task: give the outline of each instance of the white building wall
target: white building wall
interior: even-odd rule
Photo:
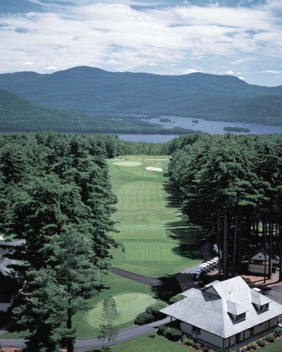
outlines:
[[[201,329],[201,330],[200,334],[193,334],[192,331],[192,326],[189,324],[182,322],[181,321],[180,327],[183,332],[191,336],[192,336],[192,338],[200,340],[208,344],[221,348],[223,347],[224,339],[223,339],[220,337],[212,334],[206,331]]]
[[[255,335],[267,329],[268,328],[267,323],[268,322],[263,322],[263,323],[258,325],[254,327],[254,333]]]
[[[270,320],[270,322],[269,327],[273,327],[277,325],[278,325],[278,317],[276,317]]]

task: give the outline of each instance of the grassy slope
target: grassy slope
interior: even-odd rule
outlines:
[[[168,340],[163,336],[155,335],[155,338],[149,338],[149,334],[147,334],[134,339],[121,344],[112,346],[111,348],[111,352],[157,352],[188,352],[195,351],[187,346],[185,346],[178,342],[172,342]],[[101,351],[98,349],[94,349],[92,352]]]
[[[134,166],[125,166],[116,162],[110,162],[111,181],[113,185],[113,191],[118,196],[117,212],[114,217],[117,222],[118,233],[113,235],[115,239],[122,241],[125,247],[125,252],[119,249],[113,251],[113,265],[123,269],[143,275],[154,277],[176,273],[186,267],[198,263],[200,258],[198,250],[196,250],[197,242],[194,229],[187,226],[175,204],[171,205],[169,201],[169,195],[165,189],[167,179],[165,175],[168,161],[156,160],[145,160]],[[146,171],[147,166],[162,168],[164,172]],[[190,250],[186,251],[189,246]]]

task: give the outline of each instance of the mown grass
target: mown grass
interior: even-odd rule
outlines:
[[[111,352],[158,352],[188,352],[195,351],[190,348],[178,342],[174,342],[170,341],[164,337],[159,335],[155,334],[155,338],[150,338],[148,334],[144,335],[120,344],[111,346]],[[94,349],[88,352],[97,352],[101,351],[101,349]]]
[[[262,351],[263,352],[281,352],[282,350],[282,340],[279,340],[275,342],[268,345],[261,349]]]
[[[88,310],[79,311],[73,318],[73,324],[77,329],[77,338],[88,338],[97,337],[99,333],[99,326],[101,313],[102,303],[105,297],[112,296],[118,300],[121,303],[117,309],[122,312],[122,319],[116,322],[118,329],[122,329],[133,325],[136,315],[140,312],[145,310],[145,308],[153,302],[155,296],[150,287],[128,279],[119,276],[111,273],[106,277],[105,286],[109,288],[98,295],[91,298],[88,303]],[[21,337],[20,327],[16,325],[3,334],[0,338],[14,338]],[[130,301],[134,300],[133,305],[136,301],[136,307],[131,312],[132,305],[127,307],[128,302],[123,300],[126,296],[122,295],[128,295],[127,298],[131,297]],[[92,309],[99,308],[95,310],[95,315],[94,317]],[[90,318],[91,312],[92,310],[92,315]]]
[[[107,278],[106,283],[109,289],[104,291],[98,296],[92,297],[89,301],[89,310],[78,312],[74,317],[73,322],[77,327],[77,338],[89,338],[98,336],[99,332],[99,328],[103,298],[110,296],[114,297],[118,306],[118,310],[121,314],[121,319],[115,321],[115,325],[120,329],[123,329],[132,325],[137,314],[146,309],[146,307],[154,302],[154,295],[150,287],[128,279],[120,277],[120,276],[110,273]],[[134,305],[134,301],[136,303],[134,308],[132,308],[132,304]],[[124,300],[127,296],[128,300]]]
[[[118,199],[117,212],[114,216],[119,233],[114,233],[113,237],[124,244],[125,252],[120,249],[113,250],[113,265],[123,269],[147,276],[156,277],[179,272],[184,268],[198,263],[200,258],[199,251],[199,237],[195,234],[200,232],[194,228],[188,226],[184,219],[179,214],[179,204],[170,202],[170,195],[166,187],[168,181],[167,174],[168,160],[152,159],[140,159],[140,164],[135,164],[135,161],[127,160],[125,164],[109,160],[111,181],[113,186],[113,190]],[[162,168],[163,172],[147,171],[146,167]]]

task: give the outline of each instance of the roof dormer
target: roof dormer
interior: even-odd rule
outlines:
[[[261,294],[253,290],[251,290],[250,293],[251,301],[254,307],[256,308],[257,312],[263,312],[268,310],[269,308],[269,304],[271,301],[267,298]]]
[[[226,300],[226,307],[227,311],[232,319],[236,322],[238,322],[244,320],[245,320],[247,311],[245,308],[234,302],[229,300]]]

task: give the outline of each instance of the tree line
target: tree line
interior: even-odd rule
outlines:
[[[103,289],[104,276],[108,273],[111,258],[109,249],[120,245],[110,237],[108,233],[115,230],[111,217],[115,210],[116,198],[111,189],[106,159],[107,150],[98,136],[70,135],[48,132],[34,134],[0,135],[0,196],[1,210],[0,214],[1,234],[5,239],[21,239],[25,241],[25,246],[14,254],[25,263],[17,268],[21,279],[19,284],[22,289],[17,305],[13,312],[15,317],[25,330],[26,351],[57,351],[60,346],[66,346],[69,352],[73,352],[76,329],[72,324],[72,317],[77,311],[85,308],[86,299],[96,294]]]
[[[242,260],[249,258],[251,252],[260,244],[269,249],[269,271],[267,275],[271,277],[270,262],[273,253],[278,254],[282,259],[282,218],[281,214],[282,204],[282,135],[217,135],[199,134],[195,136],[186,136],[180,137],[174,142],[175,150],[169,163],[169,173],[170,181],[177,193],[182,205],[182,210],[188,217],[191,222],[207,229],[223,253],[222,263],[224,279],[242,273]],[[281,260],[280,263],[280,281],[282,280],[281,273]]]

